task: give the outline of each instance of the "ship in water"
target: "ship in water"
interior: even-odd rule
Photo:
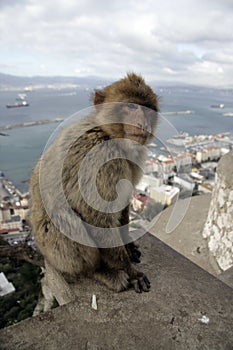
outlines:
[[[222,103],[218,104],[211,105],[211,108],[220,108],[221,109],[225,107],[226,106]]]
[[[26,99],[27,94],[18,94],[18,98],[16,98],[15,102],[11,104],[7,104],[6,107],[9,108],[27,107],[29,106],[29,104]]]

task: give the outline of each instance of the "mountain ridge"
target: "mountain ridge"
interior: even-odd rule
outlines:
[[[28,85],[34,85],[63,84],[74,84],[84,86],[93,87],[106,85],[112,82],[117,79],[104,78],[97,76],[87,76],[83,77],[73,76],[43,76],[39,75],[31,76],[19,76],[11,74],[1,73],[0,71],[0,86],[24,87]],[[201,85],[190,84],[182,82],[174,81],[149,80],[148,83],[153,87],[168,87],[174,88],[176,87],[180,88],[209,89],[220,89],[225,90],[232,89],[233,86],[224,86],[214,87],[209,86]]]

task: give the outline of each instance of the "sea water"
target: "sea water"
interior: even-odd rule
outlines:
[[[187,132],[191,135],[200,134],[207,134],[227,132],[233,133],[233,117],[225,117],[222,113],[229,113],[233,112],[233,90],[222,90],[192,87],[155,87],[154,89],[160,97],[161,112],[159,124],[166,129],[167,125],[166,120],[172,125],[177,132]],[[17,95],[17,91],[0,91],[0,126],[17,124],[45,119],[53,119],[58,117],[67,118],[78,111],[90,106],[91,92],[80,89],[65,89],[55,90],[41,89],[28,93],[27,99],[30,104],[29,107],[10,109],[6,109],[6,104],[12,103]],[[0,136],[0,170],[23,192],[28,190],[28,185],[27,181],[30,177],[32,169],[43,150],[50,136],[59,125],[56,123],[47,124],[1,131],[10,136]],[[211,108],[211,105],[216,105],[221,103],[225,105],[225,109]],[[183,112],[191,111],[191,113],[165,114],[168,112]],[[163,131],[166,137],[166,130]]]

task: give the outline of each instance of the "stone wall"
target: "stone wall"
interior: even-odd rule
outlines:
[[[140,248],[142,252],[142,260],[137,268],[146,273],[151,282],[151,288],[149,293],[135,293],[133,289],[120,293],[114,293],[93,279],[83,277],[78,280],[76,285],[77,295],[77,301],[62,306],[4,329],[0,330],[0,350],[7,350],[126,350],[155,350],[185,350],[189,349],[232,350],[233,338],[233,296],[232,289],[151,235],[147,234],[140,241]],[[92,309],[91,302],[93,293],[97,296],[97,310]],[[200,195],[199,200],[199,206],[202,206],[202,199]]]
[[[221,270],[225,271],[226,270],[233,266],[233,150],[221,158],[219,162],[216,174],[216,185],[213,192],[207,219],[203,232],[203,237],[207,239],[208,246],[215,258]]]

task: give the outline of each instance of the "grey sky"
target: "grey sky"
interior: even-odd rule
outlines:
[[[135,71],[142,74],[149,80],[181,81],[189,83],[220,86],[232,84],[233,72],[233,2],[229,0],[146,0],[135,1],[111,0],[6,0],[0,0],[0,72],[21,75],[74,75],[78,76],[93,75],[104,77],[118,78],[128,71]]]

